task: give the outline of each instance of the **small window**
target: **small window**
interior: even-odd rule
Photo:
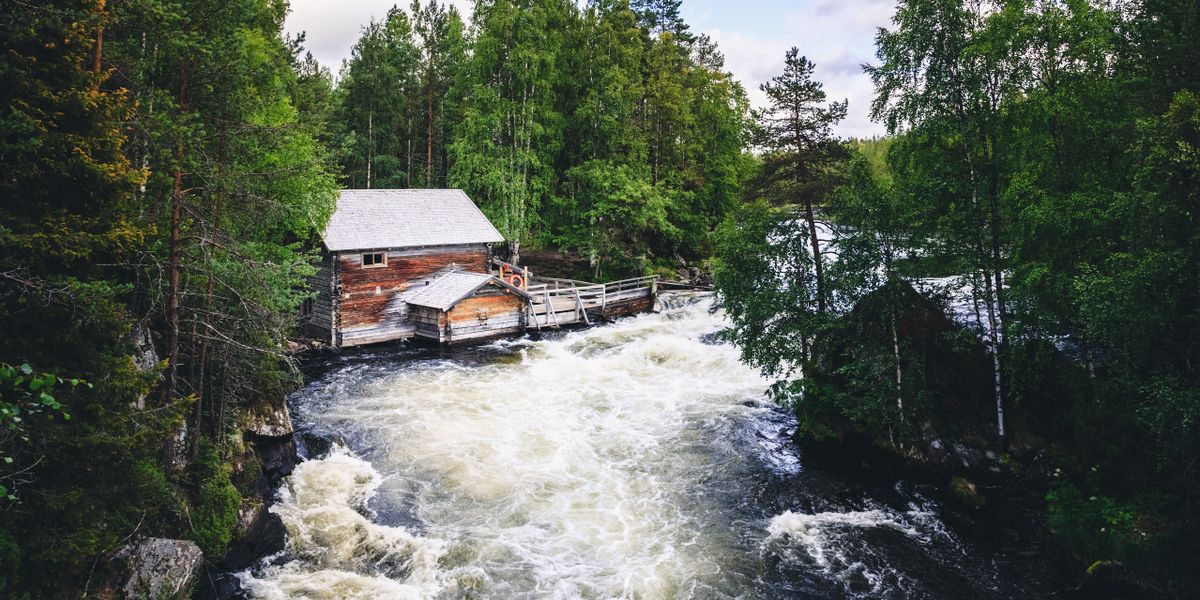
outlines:
[[[379,252],[381,253],[366,253],[362,255],[362,264],[364,268],[371,267],[382,267],[387,265],[386,253]]]
[[[310,297],[303,300],[303,301],[300,307],[300,316],[303,317],[310,315],[313,311],[314,305],[314,299]]]

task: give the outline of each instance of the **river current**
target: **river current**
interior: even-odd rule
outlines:
[[[715,338],[724,323],[707,298],[666,297],[659,311],[592,328],[450,350],[398,346],[339,354],[318,367],[312,381],[290,399],[298,432],[334,441],[333,449],[302,463],[280,489],[275,507],[288,531],[287,549],[238,575],[247,593],[254,598],[912,598],[1002,598],[1036,595],[1040,592],[1007,561],[946,521],[944,508],[920,487],[901,480],[873,486],[844,482],[832,473],[809,467],[791,441],[794,420],[764,397],[768,382],[739,361],[738,351]]]

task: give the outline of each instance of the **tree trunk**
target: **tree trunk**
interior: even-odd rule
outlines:
[[[815,213],[811,196],[803,193],[803,201],[812,254],[814,274],[816,285],[816,297],[818,314],[825,314],[826,308],[825,287],[822,256],[820,248],[818,232],[815,220]],[[798,172],[807,179],[808,170],[801,160],[798,166]]]
[[[426,173],[426,188],[430,188],[434,187],[432,181],[433,153],[433,133],[434,123],[433,100],[433,69],[434,55],[431,49],[429,69],[427,80],[427,142],[426,147],[427,158]]]
[[[892,336],[895,366],[895,384],[897,408],[902,418],[903,414],[902,387],[902,369],[900,348],[898,336],[898,327],[896,315],[892,314]]]
[[[1000,352],[995,303],[990,276],[985,275],[986,298],[985,303],[989,322],[988,345],[992,355],[993,363],[994,389],[997,417],[997,435],[1002,442],[1006,437]]]
[[[812,200],[809,196],[805,195],[804,201],[807,224],[808,225],[816,285],[816,297],[819,314],[824,314],[826,310],[825,289],[823,276],[822,259]]]
[[[826,310],[825,285],[819,240],[811,194],[802,193],[806,219],[809,233],[816,287],[816,297],[818,314],[824,314]],[[800,140],[804,139],[801,122],[798,114],[793,114],[792,121],[796,137],[796,160],[797,174],[804,180],[810,179],[811,174],[802,156],[804,148],[800,146]]]
[[[202,321],[205,331],[200,343],[198,374],[196,384],[196,401],[194,413],[193,441],[192,448],[193,458],[198,457],[202,428],[203,409],[207,387],[207,362],[209,342],[209,336],[207,331],[214,289],[214,279],[210,271],[207,278],[205,295],[203,301],[203,308]],[[223,192],[226,158],[226,147],[224,134],[219,140],[218,159],[218,172],[212,225],[214,229],[220,227],[223,209]]]
[[[93,92],[99,91],[100,80],[98,76],[100,75],[102,64],[103,38],[105,17],[104,13],[106,0],[99,0],[97,6],[96,10],[99,15],[99,20],[96,31],[92,73],[97,76],[93,84]]]
[[[202,338],[198,361],[199,365],[196,386],[196,400],[194,410],[194,420],[192,446],[192,455],[194,460],[198,455],[200,445],[203,409],[206,387],[206,372],[208,348],[208,336],[206,330]],[[207,330],[208,314],[211,309],[211,300],[213,292],[213,277],[209,274],[204,301],[204,313],[202,317]]]
[[[989,224],[982,216],[978,198],[978,187],[979,183],[973,154],[968,148],[964,153],[968,165],[971,188],[972,209],[976,220],[976,251],[982,267],[985,290],[984,301],[988,321],[987,344],[992,356],[993,368],[994,397],[996,406],[997,422],[997,436],[1002,443],[1006,437],[1002,373],[998,319],[998,292],[993,285],[993,274],[996,267],[994,257],[999,248],[993,235],[992,254],[985,250],[983,239],[985,226],[989,228],[989,234],[994,233]]]
[[[368,134],[366,164],[366,189],[371,189],[372,185],[373,136],[373,110],[368,110]]]
[[[180,296],[180,266],[179,259],[182,182],[183,143],[177,140],[175,155],[176,163],[173,174],[173,186],[171,198],[171,218],[168,267],[169,273],[169,284],[167,313],[168,327],[168,355],[169,359],[167,377],[167,401],[171,400],[176,392],[179,355],[179,345],[180,323],[179,318]]]
[[[182,197],[183,193],[182,180],[185,153],[183,135],[182,131],[177,134],[175,149],[171,203],[171,218],[169,239],[168,276],[169,284],[167,314],[168,328],[168,363],[166,399],[169,403],[174,397],[178,389],[177,385],[179,354],[180,321],[179,317],[180,303],[180,256]],[[178,95],[178,102],[181,115],[187,109],[187,75],[186,64],[181,59]]]

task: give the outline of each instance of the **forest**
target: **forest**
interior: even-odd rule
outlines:
[[[301,377],[286,349],[340,188],[463,188],[505,235],[513,258],[532,248],[578,257],[595,281],[699,267],[710,272],[742,358],[775,381],[770,395],[797,415],[802,441],[859,438],[915,461],[954,441],[994,453],[1038,498],[1038,516],[1081,573],[1103,565],[1148,594],[1185,598],[1200,588],[1192,541],[1200,532],[1200,6],[1195,0],[902,0],[876,39],[876,59],[862,68],[874,85],[873,118],[888,129],[882,139],[848,140],[835,135],[847,102],[829,98],[799,49],[788,51],[783,72],[761,86],[769,104],[754,108],[713,40],[684,22],[680,0],[476,0],[469,16],[443,2],[414,0],[363,26],[350,57],[335,74],[306,52],[304,36],[286,36],[287,0],[0,0],[0,478],[0,597],[85,597],[103,585],[112,555],[138,535],[194,540],[213,564],[229,549],[257,476],[239,427],[257,401],[283,397]]]
[[[854,435],[904,455],[926,458],[954,440],[999,454],[997,468],[1013,471],[1017,485],[1045,491],[1044,523],[1082,566],[1123,571],[1142,587],[1128,597],[1189,596],[1197,589],[1194,541],[1198,532],[1200,371],[1200,111],[1200,3],[1150,0],[1132,3],[900,1],[891,28],[878,32],[876,61],[863,67],[876,86],[871,115],[889,128],[887,139],[847,144],[831,136],[831,126],[845,115],[845,104],[827,101],[808,61],[791,52],[784,72],[764,85],[772,105],[757,118],[762,167],[748,183],[745,202],[718,231],[716,281],[733,325],[728,333],[748,361],[777,379],[771,394],[796,411],[803,437],[820,440]]]

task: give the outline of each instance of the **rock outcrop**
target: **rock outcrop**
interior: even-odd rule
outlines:
[[[234,482],[243,498],[234,535],[224,555],[209,566],[209,575],[195,597],[202,599],[226,599],[242,597],[240,585],[233,573],[251,567],[260,559],[282,551],[286,541],[286,530],[279,516],[269,511],[276,489],[294,469],[299,459],[290,413],[283,394],[257,398],[241,412],[237,421],[244,445],[243,450],[234,462]]]
[[[204,557],[198,545],[191,541],[160,538],[147,538],[124,547],[115,558],[127,564],[128,576],[120,590],[124,598],[131,600],[146,598],[171,600],[189,597],[203,569]]]

